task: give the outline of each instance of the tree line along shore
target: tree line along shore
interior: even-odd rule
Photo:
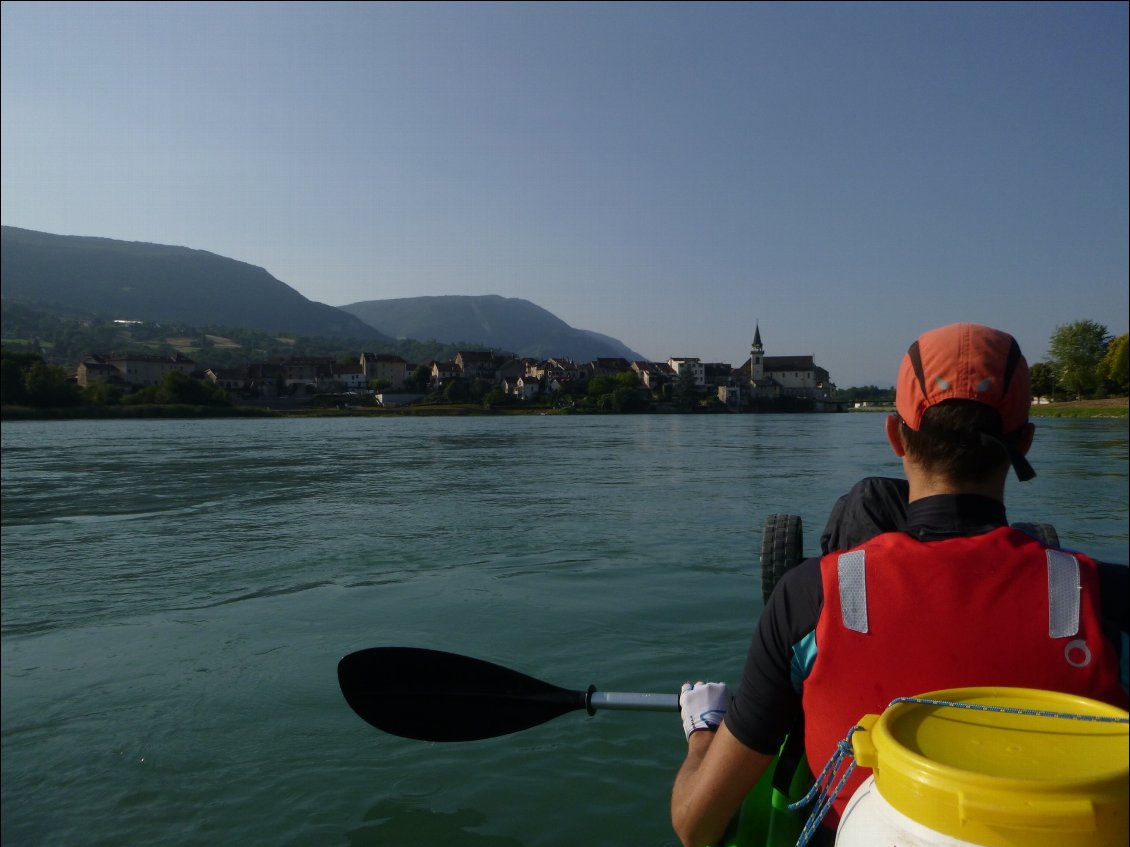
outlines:
[[[22,419],[354,415],[424,415],[719,412],[724,411],[771,412],[839,411],[849,410],[881,411],[893,404],[894,390],[870,386],[837,390],[833,402],[815,403],[805,398],[785,397],[727,405],[714,395],[703,395],[687,372],[663,384],[659,391],[643,385],[635,372],[590,378],[574,392],[540,397],[529,403],[489,385],[452,381],[441,390],[421,391],[411,404],[392,408],[375,401],[380,385],[369,386],[369,391],[270,398],[264,402],[233,403],[222,386],[173,370],[157,384],[127,392],[100,380],[82,388],[64,367],[46,362],[41,354],[0,347],[0,416],[7,420]],[[1057,327],[1050,340],[1048,360],[1032,364],[1033,417],[1127,417],[1127,395],[1130,391],[1127,334],[1112,338],[1104,326],[1093,321],[1078,321]]]

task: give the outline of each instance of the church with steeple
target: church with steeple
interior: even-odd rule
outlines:
[[[755,331],[750,358],[741,370],[744,380],[748,385],[751,398],[755,400],[771,400],[789,398],[828,401],[834,400],[835,385],[830,381],[829,372],[815,364],[813,356],[766,356],[759,325],[755,325]]]

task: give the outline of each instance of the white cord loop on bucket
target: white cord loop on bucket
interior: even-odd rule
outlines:
[[[837,743],[835,751],[805,796],[788,806],[788,811],[796,811],[816,802],[796,843],[796,847],[806,847],[825,817],[856,767],[851,744],[852,734],[864,728],[858,725],[851,728],[845,738]],[[1090,715],[950,701],[916,697],[902,697],[892,700],[888,707],[905,703],[1030,716],[1077,720],[1091,722],[1130,724],[1130,718],[1112,716]],[[846,759],[850,760],[839,779],[833,783]]]

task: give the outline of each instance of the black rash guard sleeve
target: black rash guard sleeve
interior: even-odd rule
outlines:
[[[1097,562],[1099,575],[1102,616],[1111,628],[1122,634],[1130,631],[1130,570],[1127,565]]]
[[[753,634],[739,686],[725,717],[727,728],[744,745],[764,754],[775,755],[785,737],[801,717],[802,709],[800,691],[794,687],[792,677],[793,648],[815,629],[823,603],[819,558],[810,558],[787,572],[774,590]]]
[[[1125,690],[1128,686],[1128,657],[1126,653],[1126,638],[1130,628],[1130,569],[1127,565],[1098,562],[1101,613],[1103,630],[1110,641],[1114,644],[1119,658],[1121,683]]]

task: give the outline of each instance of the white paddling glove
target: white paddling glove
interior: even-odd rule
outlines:
[[[721,723],[730,702],[730,697],[725,683],[704,683],[700,681],[693,684],[688,682],[682,685],[679,698],[684,733],[688,741],[693,733],[702,730],[715,730]]]

